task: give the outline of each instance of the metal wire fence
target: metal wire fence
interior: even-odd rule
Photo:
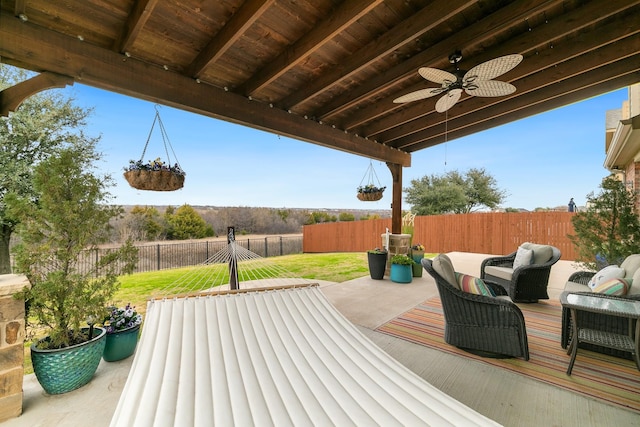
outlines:
[[[135,272],[142,272],[163,270],[197,265],[203,263],[220,251],[225,250],[227,246],[227,241],[197,241],[189,242],[135,245],[138,249],[138,261]],[[264,258],[269,257],[302,253],[302,236],[269,236],[269,237],[249,239],[236,239],[236,244]],[[78,266],[82,272],[91,271],[99,260],[114,249],[102,248],[97,248],[85,252],[79,261]]]

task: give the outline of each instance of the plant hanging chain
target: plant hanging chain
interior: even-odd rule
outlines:
[[[158,110],[158,105],[155,105],[154,108],[156,112],[155,117],[153,122],[146,142],[140,159],[141,163],[143,161],[147,148],[151,139],[152,135],[156,122],[158,123],[163,141],[165,152],[167,156],[167,162],[170,168],[171,166],[171,157],[169,153],[169,147],[171,150],[171,152],[176,160],[175,166],[180,169],[181,168],[169,139],[168,135],[166,131]]]

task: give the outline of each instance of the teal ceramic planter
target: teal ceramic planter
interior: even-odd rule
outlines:
[[[412,266],[410,265],[391,264],[390,274],[390,278],[393,282],[400,283],[411,283],[413,275],[412,272]]]
[[[112,362],[124,359],[130,357],[135,351],[137,345],[140,325],[124,330],[106,334],[106,342],[102,357],[106,362]]]
[[[62,349],[46,350],[38,349],[34,343],[31,347],[31,357],[35,376],[47,394],[59,394],[66,393],[81,387],[91,380],[99,365],[106,341],[106,329],[95,327],[94,331],[96,335],[93,339],[84,343]]]

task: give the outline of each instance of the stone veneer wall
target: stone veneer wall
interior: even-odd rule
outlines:
[[[391,258],[392,257],[397,254],[403,254],[408,255],[409,253],[411,237],[411,234],[389,234],[388,254],[385,272],[387,276],[390,274]],[[386,234],[382,234],[382,246],[386,245]]]
[[[0,422],[19,416],[22,412],[24,367],[25,309],[24,300],[16,299],[12,296],[30,284],[24,275],[7,274],[9,275],[0,275]]]

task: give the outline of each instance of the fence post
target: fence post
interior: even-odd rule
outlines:
[[[160,270],[161,263],[160,258],[160,247],[159,243],[156,247],[157,257],[157,270]]]
[[[206,244],[206,253],[205,253],[206,255],[205,262],[209,260],[209,242],[207,239]]]
[[[284,255],[283,254],[283,241],[282,236],[279,236],[280,252],[280,256]]]
[[[265,239],[265,258],[268,257],[268,240],[267,242],[268,238],[266,236]]]

